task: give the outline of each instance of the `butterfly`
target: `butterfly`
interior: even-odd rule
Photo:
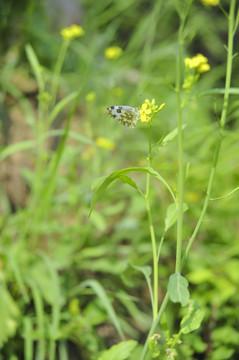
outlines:
[[[117,119],[122,125],[134,128],[139,118],[139,110],[137,107],[133,107],[122,105],[118,105],[120,106],[112,106],[108,107],[105,113],[108,116]]]

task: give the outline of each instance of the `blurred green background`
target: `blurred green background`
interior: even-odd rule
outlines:
[[[151,323],[151,303],[144,276],[130,265],[152,265],[151,245],[145,204],[138,194],[125,184],[117,181],[102,195],[89,219],[88,214],[93,193],[90,187],[97,178],[118,169],[133,166],[147,166],[148,136],[147,124],[138,123],[135,129],[124,128],[115,120],[104,116],[106,108],[112,105],[140,106],[146,98],[155,98],[157,104],[166,103],[165,107],[154,120],[153,141],[157,141],[177,127],[176,95],[174,91],[179,19],[175,7],[177,1],[115,0],[72,0],[20,1],[8,0],[0,3],[0,141],[1,147],[0,162],[0,359],[73,359],[96,360],[102,351],[119,342],[120,338],[112,322],[105,299],[111,303],[127,339],[134,339],[143,344]],[[239,356],[239,244],[238,192],[231,196],[211,203],[200,233],[194,244],[183,273],[189,281],[191,297],[199,302],[205,313],[205,319],[199,330],[187,336],[178,349],[178,359],[236,360]],[[184,133],[184,159],[187,170],[185,177],[185,200],[189,208],[184,217],[184,246],[194,229],[202,207],[217,138],[218,120],[222,105],[222,96],[199,96],[203,91],[224,86],[226,63],[227,19],[218,6],[206,6],[196,0],[192,4],[186,27],[186,43],[184,57],[201,53],[208,58],[211,70],[201,76],[193,89],[183,113]],[[58,103],[74,92],[80,91],[78,106],[72,120],[70,132],[61,152],[59,148],[66,123],[73,101],[66,103],[50,125],[47,116],[51,110],[46,100],[39,99],[39,87],[26,51],[27,43],[34,51],[40,65],[39,72],[44,80],[44,95],[49,96],[55,66],[62,43],[60,30],[72,24],[83,26],[84,35],[71,41],[67,50],[59,80],[57,99]],[[225,135],[213,190],[213,197],[224,196],[239,185],[238,95],[230,98]],[[159,147],[154,153],[152,165],[177,192],[177,142],[176,138],[163,147]],[[162,235],[166,211],[172,199],[162,185],[152,178],[151,197],[153,218],[158,242]],[[169,276],[174,272],[176,232],[176,225],[166,235],[159,267],[160,300],[165,292]],[[182,315],[178,306],[171,303],[166,310],[171,332],[176,332]],[[118,58],[110,59],[105,56],[105,49],[118,45],[123,51]],[[239,64],[236,56],[233,69],[232,86],[237,86],[239,79]],[[145,186],[145,175],[137,173],[131,176],[143,190]],[[230,1],[222,2],[227,11]],[[130,359],[139,359],[136,351]],[[106,139],[102,146],[98,138]]]

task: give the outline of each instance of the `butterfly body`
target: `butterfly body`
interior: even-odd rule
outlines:
[[[139,110],[137,107],[133,107],[124,105],[118,105],[116,106],[112,106],[108,107],[105,113],[108,116],[117,119],[122,125],[134,128],[139,118]]]

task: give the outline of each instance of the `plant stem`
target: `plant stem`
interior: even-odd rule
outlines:
[[[153,318],[155,319],[157,315],[158,311],[158,259],[157,252],[156,241],[151,211],[149,199],[150,179],[150,175],[151,174],[147,173],[146,188],[145,198],[148,217],[149,223],[150,233],[152,245],[153,257],[153,273],[154,293],[153,314]],[[151,144],[152,126],[151,121],[149,124],[149,149],[148,158],[149,166],[151,166],[151,162],[152,158],[151,149],[152,148]]]
[[[229,97],[229,91],[225,91],[224,96],[222,113],[221,114],[220,123],[219,134],[217,142],[213,161],[208,183],[207,189],[206,196],[201,214],[196,226],[190,239],[185,252],[182,262],[180,270],[182,269],[191,247],[199,231],[201,225],[203,221],[208,207],[211,196],[214,178],[220,152],[222,141],[228,107]],[[235,1],[237,0],[232,0],[230,4],[230,11],[228,19],[228,29],[227,66],[226,71],[225,90],[228,90],[230,88],[231,80],[232,69],[233,53],[233,44],[234,30],[235,8]]]
[[[146,356],[148,350],[148,346],[149,338],[152,336],[161,320],[163,314],[167,306],[169,299],[169,293],[167,292],[162,303],[159,311],[157,315],[152,324],[149,332],[141,355],[140,360],[144,360]]]
[[[59,77],[62,67],[65,57],[67,49],[69,45],[70,41],[67,39],[63,39],[62,46],[61,46],[54,71],[51,89],[52,100],[51,103],[53,109],[56,101],[57,90],[59,82]]]
[[[182,59],[183,37],[184,22],[185,21],[181,20],[178,36],[178,54],[176,68],[177,77],[176,80],[177,105],[178,113],[178,203],[177,226],[177,242],[176,257],[176,261],[175,272],[179,272],[181,265],[182,242],[183,228],[183,202],[184,182],[184,178],[183,155],[183,147],[182,124],[182,115],[181,92],[181,81],[182,83],[181,77]]]

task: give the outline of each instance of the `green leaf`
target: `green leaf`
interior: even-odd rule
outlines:
[[[135,188],[136,185],[130,178],[131,182],[123,176],[131,172],[141,172],[148,173],[153,176],[157,178],[159,180],[166,186],[170,193],[175,203],[176,203],[175,195],[169,185],[159,173],[151,167],[131,167],[129,168],[122,169],[114,172],[105,177],[104,181],[102,183],[96,190],[91,203],[91,207],[89,213],[89,217],[94,207],[96,202],[100,196],[114,180],[119,179],[120,179],[126,182],[127,180],[127,183]],[[137,188],[140,193],[142,194],[142,192]]]
[[[188,289],[188,282],[186,278],[182,276],[179,272],[176,273],[172,275],[171,274],[168,285],[168,290],[171,301],[175,303],[179,302],[182,306],[186,306],[189,302],[190,296]]]
[[[93,190],[98,187],[101,182],[106,178],[106,176],[102,176],[100,177],[95,180],[94,181],[91,186],[91,190]]]
[[[210,357],[211,360],[221,360],[232,359],[232,355],[234,354],[235,350],[236,349],[229,348],[225,346],[221,346],[211,352]]]
[[[153,293],[151,283],[150,277],[152,272],[152,268],[149,266],[137,266],[131,265],[133,268],[143,273],[145,277],[149,291],[151,300],[152,307],[154,306],[153,297]]]
[[[239,341],[239,335],[238,330],[237,330],[231,326],[227,325],[222,326],[224,327],[218,327],[214,329],[211,333],[211,338],[214,343],[217,342],[218,344],[233,345],[238,345]]]
[[[128,358],[133,350],[137,345],[137,341],[133,340],[128,340],[130,341],[125,341],[113,346],[109,349],[105,351],[104,352],[100,357],[99,360],[124,360]]]
[[[204,313],[201,309],[199,305],[196,301],[190,300],[189,303],[187,314],[185,315],[181,321],[180,326],[181,330],[183,334],[187,334],[199,328],[204,317]]]
[[[174,224],[177,220],[177,211],[178,211],[175,203],[173,203],[169,205],[167,209],[165,221],[165,233],[171,226],[175,225]],[[185,202],[183,205],[183,212],[186,212],[188,210],[188,206]]]
[[[45,135],[38,138],[40,139],[36,140],[28,140],[16,143],[13,144],[8,146],[3,149],[1,149],[0,156],[0,162],[2,161],[9,156],[16,152],[32,149],[33,149],[41,143],[45,141],[46,138],[57,136],[61,136],[65,133],[63,129],[56,129],[50,131]],[[89,139],[81,135],[76,133],[77,132],[70,131],[69,133],[69,137],[77,141],[88,145],[95,146],[95,143]],[[102,177],[101,180],[106,177]]]
[[[72,293],[74,295],[79,292],[80,292],[82,288],[89,287],[91,287],[93,291],[94,291],[101,301],[112,322],[121,338],[123,339],[125,338],[119,321],[117,316],[105,291],[101,284],[96,280],[86,280],[81,283]]]
[[[75,91],[64,98],[58,102],[56,106],[53,109],[49,117],[49,123],[51,124],[59,113],[61,112],[66,105],[77,97],[78,93],[78,91]]]
[[[131,178],[126,175],[123,175],[119,176],[119,179],[125,183],[131,186],[137,190],[142,197],[144,197],[144,196],[143,192],[139,189],[137,185]]]
[[[9,338],[14,336],[18,325],[18,318],[20,317],[20,313],[19,309],[10,294],[6,288],[2,283],[0,286],[0,330],[1,328],[0,335],[0,347],[1,349],[3,345]]]
[[[223,95],[227,93],[233,95],[239,95],[239,88],[235,88],[237,87],[233,88],[228,88],[230,89],[221,88],[209,89],[211,90],[204,91],[199,94],[199,96],[218,95]]]
[[[25,47],[26,54],[29,61],[31,65],[35,76],[39,87],[39,92],[41,93],[44,89],[44,84],[42,74],[41,67],[35,52],[30,44],[27,44]]]
[[[164,146],[169,142],[173,140],[173,139],[177,137],[178,133],[178,128],[176,128],[173,130],[165,136],[161,142],[161,145]],[[188,125],[184,124],[182,127],[182,130]]]

